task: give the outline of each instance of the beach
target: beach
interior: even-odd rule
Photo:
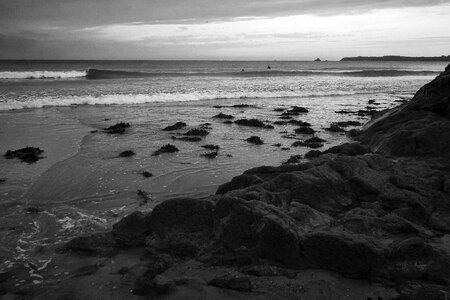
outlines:
[[[24,163],[17,159],[0,158],[0,178],[6,179],[0,185],[1,204],[0,273],[6,273],[23,268],[31,272],[18,275],[17,281],[25,286],[44,285],[55,272],[43,277],[36,270],[45,269],[54,262],[63,263],[54,251],[76,237],[111,231],[113,224],[136,210],[147,213],[166,200],[181,197],[208,199],[219,187],[245,171],[262,165],[275,167],[287,162],[293,156],[301,156],[299,160],[286,165],[298,165],[310,161],[303,156],[313,149],[322,151],[352,141],[351,132],[358,132],[372,118],[409,100],[420,87],[434,78],[445,63],[412,64],[396,65],[390,69],[380,64],[373,65],[350,63],[337,67],[335,62],[318,67],[310,64],[275,62],[192,63],[175,70],[172,64],[159,64],[159,69],[150,73],[147,65],[134,66],[132,75],[90,80],[83,78],[83,70],[73,70],[73,65],[84,66],[85,62],[58,65],[46,73],[38,71],[43,65],[34,65],[32,70],[11,71],[4,64],[0,74],[12,76],[8,71],[27,75],[23,78],[1,78],[0,125],[0,153],[31,146],[44,150],[42,158],[33,163]],[[130,124],[122,133],[109,133],[107,128],[121,122]],[[205,135],[194,135],[198,141],[185,141],[190,129],[204,129]],[[175,145],[177,152],[152,155],[166,144]],[[303,142],[315,136],[323,140],[313,147]],[[162,129],[182,121],[187,125],[173,131]],[[264,143],[256,145],[245,140],[253,136],[259,137]],[[262,126],[245,125],[244,119],[261,121]],[[354,123],[330,129],[330,125],[349,121]],[[205,145],[218,145],[218,152],[201,147]],[[92,66],[105,68],[104,62]],[[219,118],[220,112],[230,118]],[[121,155],[125,151],[133,151],[126,155]],[[269,63],[271,72],[265,69]],[[359,285],[353,282],[349,286]]]

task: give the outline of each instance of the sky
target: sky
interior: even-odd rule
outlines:
[[[325,1],[303,0],[0,0],[0,59],[154,59],[285,60],[309,60],[317,58],[335,60],[348,56],[370,56],[393,55],[418,56],[437,56],[450,54],[450,0],[343,0]]]

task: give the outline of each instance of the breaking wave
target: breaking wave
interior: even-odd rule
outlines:
[[[188,93],[162,93],[150,95],[148,94],[112,94],[96,96],[88,95],[80,96],[41,97],[37,98],[31,97],[26,100],[10,99],[4,102],[0,101],[0,110],[13,110],[31,108],[37,108],[53,106],[91,105],[132,105],[149,103],[180,102],[225,99],[246,99],[269,98],[316,97],[327,97],[353,95],[367,93],[347,92],[336,92],[303,93],[299,91],[286,91],[268,92],[263,92],[227,93],[227,92],[211,94],[198,92]]]
[[[78,71],[72,70],[74,71],[0,71],[0,79],[61,79],[78,78],[82,78],[86,76],[86,71]]]

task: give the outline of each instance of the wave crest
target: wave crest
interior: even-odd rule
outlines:
[[[77,78],[86,77],[86,71],[74,71],[76,70],[68,71],[48,71],[42,70],[44,71],[0,71],[0,79],[60,79]]]
[[[84,96],[72,96],[50,97],[30,98],[25,101],[15,100],[9,100],[6,102],[0,102],[0,110],[13,110],[31,108],[38,108],[54,106],[89,105],[133,105],[149,103],[180,102],[225,99],[246,99],[269,98],[318,97],[325,97],[342,96],[360,94],[366,93],[347,92],[333,91],[335,92],[306,93],[286,91],[282,92],[259,92],[237,93],[219,93],[215,94],[205,93],[162,93],[150,95],[146,94],[112,94],[97,96],[88,95]]]

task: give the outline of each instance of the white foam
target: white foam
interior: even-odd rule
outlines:
[[[78,71],[74,70],[70,71],[47,71],[44,70],[40,71],[4,71],[0,72],[0,79],[58,79],[77,78],[86,76],[86,71]]]
[[[148,94],[112,94],[96,96],[87,95],[83,96],[39,97],[35,98],[31,97],[25,100],[9,99],[0,103],[0,110],[12,110],[30,108],[39,108],[51,106],[91,105],[127,105],[151,103],[158,103],[181,102],[222,99],[245,99],[268,98],[316,97],[337,96],[354,95],[359,93],[353,92],[336,91],[328,92],[307,93],[299,91],[278,91],[270,92],[264,91],[262,92],[229,92],[207,93],[198,92],[186,93],[162,93],[150,95]]]

